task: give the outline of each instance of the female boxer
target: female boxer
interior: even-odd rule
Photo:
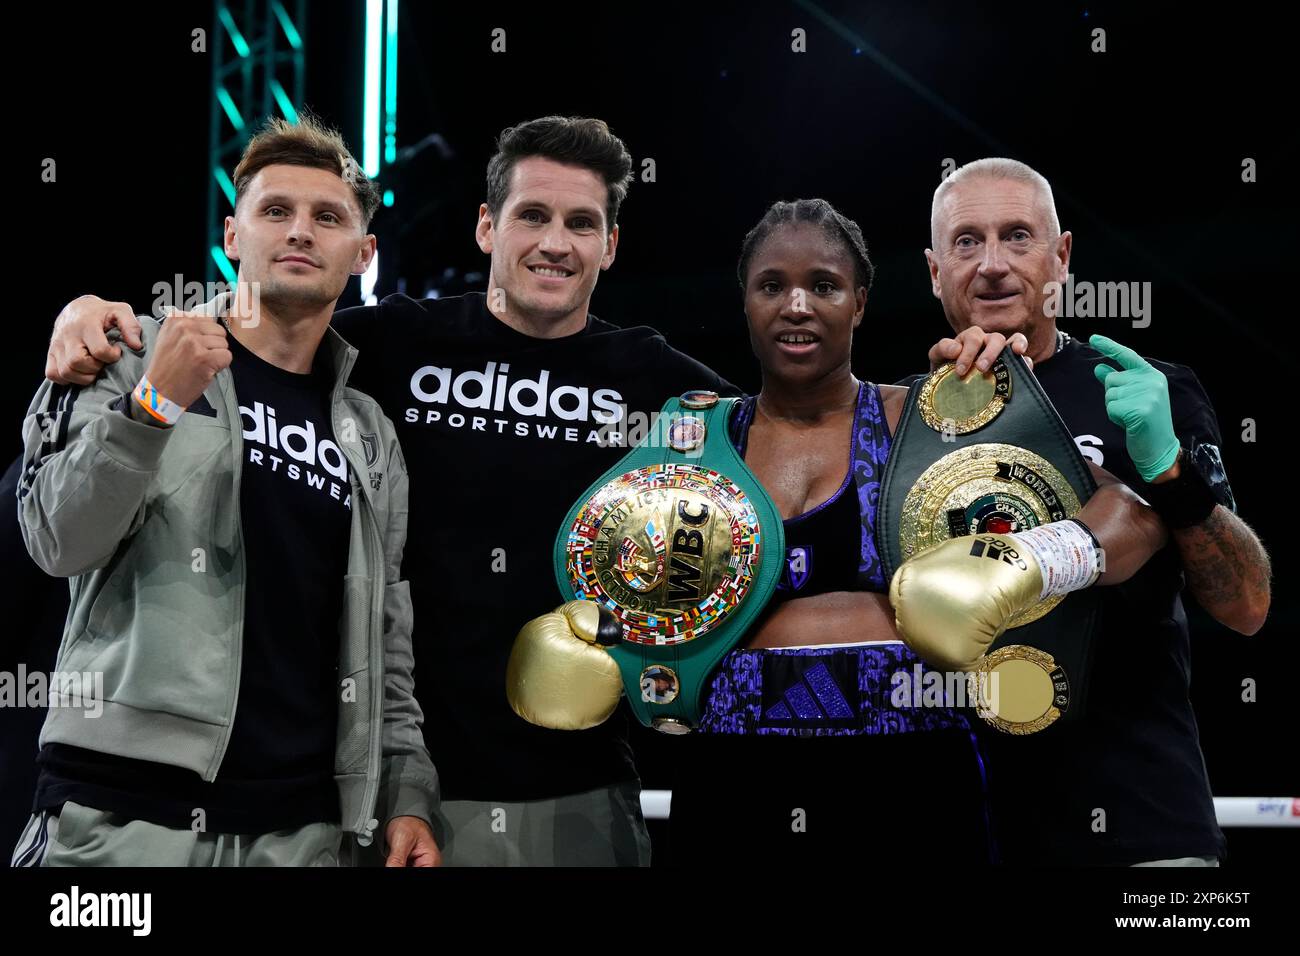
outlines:
[[[966,713],[922,695],[926,666],[900,641],[873,535],[880,481],[908,390],[857,379],[850,366],[853,336],[863,319],[873,271],[859,226],[821,199],[775,203],[744,240],[738,268],[752,347],[762,369],[762,390],[738,403],[730,423],[732,441],[782,513],[786,542],[786,566],[777,592],[741,647],[728,654],[714,675],[699,732],[682,739],[671,813],[671,851],[676,862],[729,867],[744,861],[777,863],[767,880],[783,888],[790,877],[813,876],[815,866],[872,858],[862,877],[887,880],[875,861],[891,857],[904,866],[941,861],[961,868],[993,859],[986,820],[984,766]],[[1081,514],[1114,506],[1101,494]]]

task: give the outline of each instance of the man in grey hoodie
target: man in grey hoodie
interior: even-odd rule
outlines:
[[[367,227],[380,198],[337,134],[309,118],[295,125],[275,120],[251,140],[235,172],[236,205],[225,226],[225,253],[240,264],[237,286],[188,314],[141,320],[142,349],[128,349],[92,386],[41,385],[24,421],[24,463],[18,490],[20,525],[29,551],[45,572],[70,578],[71,600],[42,735],[34,813],[13,856],[16,865],[336,865],[381,834],[388,865],[437,865],[441,858],[429,825],[437,800],[437,778],[422,738],[422,713],[412,694],[411,600],[400,570],[407,520],[407,474],[393,426],[372,398],[345,386],[357,353],[328,323],[349,275],[365,271],[376,249]]]

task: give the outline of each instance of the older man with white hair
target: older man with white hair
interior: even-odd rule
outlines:
[[[1216,865],[1225,852],[1189,696],[1190,664],[1188,625],[1179,594],[1185,581],[1194,598],[1218,621],[1243,634],[1254,634],[1263,624],[1270,602],[1269,557],[1252,530],[1238,517],[1219,451],[1222,443],[1214,409],[1191,368],[1141,357],[1133,350],[1099,334],[1082,343],[1057,328],[1061,289],[1068,281],[1073,235],[1061,230],[1049,181],[1023,162],[989,157],[958,168],[935,189],[931,218],[931,247],[925,251],[933,289],[956,336],[941,340],[930,352],[932,364],[955,360],[960,375],[973,366],[986,371],[1006,344],[1027,358],[1086,458],[1116,474],[1154,507],[1171,532],[1169,545],[1126,584],[1109,589],[1097,638],[1086,718],[1047,735],[991,739],[990,785],[1000,847],[1007,862],[1142,865]]]

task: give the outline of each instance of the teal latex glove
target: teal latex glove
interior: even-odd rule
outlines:
[[[1094,373],[1105,387],[1105,400],[1108,419],[1125,429],[1127,450],[1143,480],[1150,482],[1173,466],[1178,457],[1180,444],[1174,430],[1166,376],[1132,350],[1102,335],[1092,335],[1088,341],[1092,347],[1121,366],[1121,371],[1101,363],[1094,367]]]

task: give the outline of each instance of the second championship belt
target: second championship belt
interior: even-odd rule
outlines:
[[[953,536],[1008,534],[1073,517],[1096,490],[1096,482],[1065,425],[1022,359],[1007,349],[986,374],[973,369],[963,380],[948,363],[911,387],[884,472],[876,533],[878,549],[888,581],[904,561]],[[1038,733],[1058,721],[1078,717],[1085,698],[1093,635],[1100,601],[1094,588],[1046,598],[1016,617],[980,660],[968,680],[980,717],[997,729],[1012,734]],[[983,547],[977,536],[971,547]]]
[[[584,493],[566,516],[554,546],[556,579],[566,599],[594,600],[614,614],[622,627],[622,640],[608,650],[620,668],[631,709],[643,724],[671,734],[693,730],[702,712],[708,678],[762,610],[775,589],[784,562],[784,534],[779,512],[729,440],[728,423],[736,399],[719,399],[716,393],[698,390],[668,401],[644,440]]]

